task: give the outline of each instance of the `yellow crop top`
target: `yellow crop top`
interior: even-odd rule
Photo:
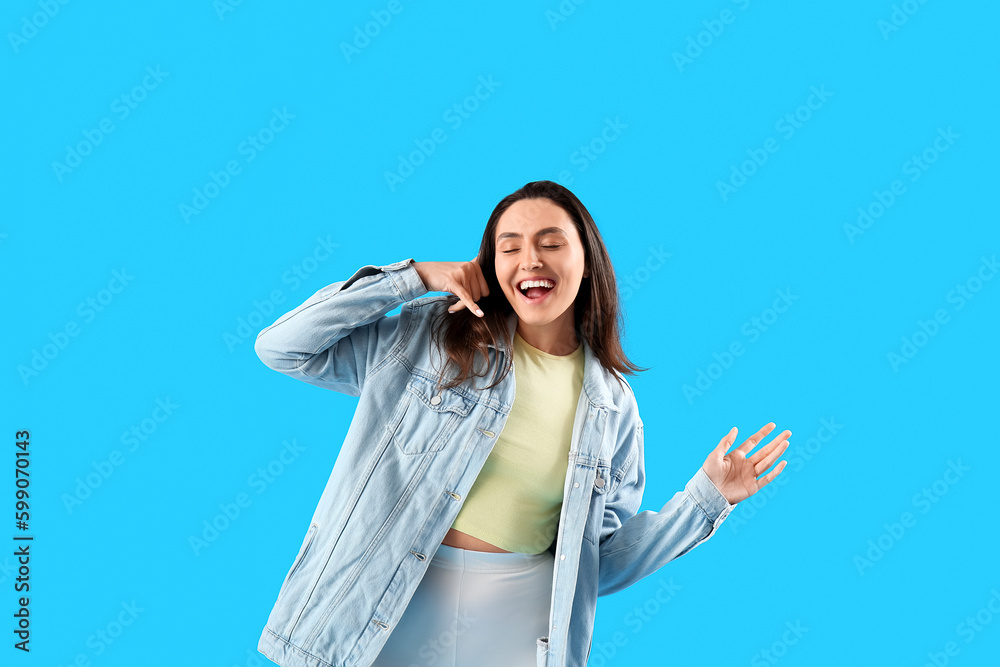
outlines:
[[[515,374],[515,399],[505,424],[466,499],[452,527],[509,551],[535,554],[546,551],[554,539],[561,508],[573,425],[579,396],[582,389],[584,360],[582,343],[574,352],[563,356],[553,355],[531,346],[515,331],[513,350]]]

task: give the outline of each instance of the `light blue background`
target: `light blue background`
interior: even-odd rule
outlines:
[[[593,213],[610,251],[624,295],[626,352],[649,370],[633,380],[645,426],[647,484],[642,508],[657,510],[688,480],[730,426],[739,426],[739,442],[769,420],[793,431],[788,466],[768,492],[742,503],[709,542],[620,594],[600,599],[591,665],[925,665],[994,665],[1000,649],[1000,582],[996,511],[997,334],[1000,282],[982,262],[997,255],[997,5],[979,2],[696,2],[692,3],[510,2],[487,5],[407,1],[349,61],[342,50],[387,2],[240,3],[224,11],[219,3],[14,2],[2,10],[6,201],[0,239],[5,290],[2,514],[12,537],[14,432],[31,430],[31,656],[12,649],[14,558],[0,560],[5,664],[69,665],[81,655],[93,665],[261,665],[256,642],[337,454],[357,400],[286,379],[263,366],[252,351],[255,333],[319,289],[368,264],[473,258],[489,213],[501,198],[530,180],[553,179],[570,187]],[[188,541],[242,492],[252,502],[198,553]],[[439,127],[447,139],[392,188],[384,176]],[[717,185],[771,137],[778,149],[726,198]],[[230,160],[241,169],[189,222],[180,212]],[[897,178],[906,189],[861,234],[844,231]],[[240,143],[269,125],[275,108],[295,115],[252,160]],[[70,172],[53,167],[103,121],[114,126]],[[476,91],[481,76],[499,83],[458,126],[444,114]],[[279,456],[285,440],[304,449],[268,483],[255,474]],[[755,336],[744,325],[769,314],[780,289],[797,298]],[[906,163],[930,148],[935,161],[913,181]],[[101,483],[75,505],[66,503],[89,474]],[[889,362],[915,334],[922,346],[903,364]],[[701,370],[716,377],[700,395],[684,395]],[[744,350],[726,367],[710,365],[736,341]],[[797,111],[805,119],[790,137],[776,122]],[[948,319],[925,339],[919,333],[940,308]],[[939,130],[958,135],[940,155],[932,151]],[[599,141],[608,118],[624,125],[610,143]],[[813,86],[832,95],[805,110]],[[146,427],[143,441],[122,440],[129,429]],[[147,67],[167,74],[141,88]],[[968,468],[961,477],[945,476],[951,461]],[[957,286],[976,291],[959,309]],[[157,400],[177,406],[160,421]],[[135,109],[118,113],[137,85]],[[892,528],[909,511],[910,526]]]

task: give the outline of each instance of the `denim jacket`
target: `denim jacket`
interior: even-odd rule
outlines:
[[[492,378],[493,364],[503,365],[511,352],[501,341],[489,346],[489,373],[449,389],[436,389],[436,378],[446,359],[430,339],[430,316],[448,306],[448,296],[429,296],[411,258],[383,266],[364,265],[348,279],[326,286],[257,334],[255,352],[268,367],[301,381],[360,398],[343,445],[259,639],[258,650],[281,667],[369,667],[401,616],[503,428],[515,396],[515,368],[494,389],[482,389]],[[630,385],[620,386],[581,338],[585,353],[583,385],[575,415],[557,534],[549,549],[555,560],[547,634],[536,638],[537,667],[584,667],[590,652],[597,597],[627,588],[711,537],[733,508],[701,468],[661,510],[638,512],[644,489],[643,426]],[[518,320],[513,312],[507,322],[512,336]],[[483,355],[477,355],[477,370],[483,370]]]

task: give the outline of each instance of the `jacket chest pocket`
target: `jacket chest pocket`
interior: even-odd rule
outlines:
[[[603,523],[605,500],[608,494],[616,488],[620,480],[616,477],[611,475],[610,468],[610,463],[600,460],[594,471],[592,482],[592,490],[586,526],[584,532],[584,538],[593,544],[598,544]]]
[[[387,425],[391,438],[398,449],[405,454],[413,455],[439,451],[444,448],[463,419],[468,416],[475,404],[474,400],[453,389],[437,389],[435,381],[421,375],[410,375],[406,388],[394,414]]]

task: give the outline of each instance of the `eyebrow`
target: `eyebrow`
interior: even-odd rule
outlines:
[[[559,227],[550,226],[541,229],[534,234],[536,238],[547,234],[556,233],[566,235],[565,231]],[[497,243],[508,238],[523,238],[522,234],[514,232],[507,232],[500,234],[497,238]]]

